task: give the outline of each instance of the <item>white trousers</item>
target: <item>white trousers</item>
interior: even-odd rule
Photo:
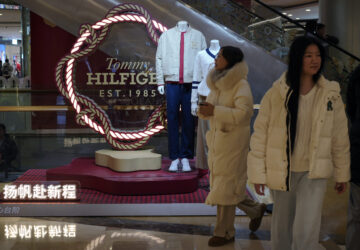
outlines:
[[[290,192],[287,192],[275,190],[271,190],[274,203],[271,225],[271,240],[272,250],[311,250],[326,249],[319,244],[319,237],[321,222],[321,215],[324,197],[327,185],[327,179],[308,179],[308,172],[291,172]]]
[[[360,248],[360,238],[359,240],[360,234],[360,186],[354,183],[350,183],[350,195],[348,213],[348,221],[347,225],[346,242],[346,249],[349,250],[359,250]]]

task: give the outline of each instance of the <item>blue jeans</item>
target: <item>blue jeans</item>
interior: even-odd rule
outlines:
[[[172,161],[179,158],[185,158],[192,159],[194,155],[194,118],[191,113],[191,83],[180,84],[168,83],[166,85],[167,116],[168,126],[168,146],[169,156]],[[180,104],[181,106],[181,145],[179,145],[179,114]]]

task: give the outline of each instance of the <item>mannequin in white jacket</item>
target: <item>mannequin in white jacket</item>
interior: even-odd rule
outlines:
[[[168,133],[168,140],[169,156],[172,161],[168,171],[176,171],[181,170],[186,172],[191,170],[188,159],[194,158],[194,118],[191,114],[191,88],[193,76],[193,67],[196,54],[200,51],[206,48],[206,43],[205,38],[201,32],[192,28],[186,21],[179,21],[176,26],[163,33],[160,37],[156,54],[156,71],[158,90],[161,95],[166,93],[167,109]],[[181,143],[179,143],[179,115],[180,105],[182,118]]]
[[[191,109],[192,115],[197,116],[198,104],[205,101],[210,92],[206,82],[206,78],[208,73],[214,66],[214,60],[220,49],[220,45],[219,40],[210,40],[210,47],[205,50],[200,51],[197,55],[195,60],[194,67],[191,100]],[[209,121],[199,118],[198,121],[197,133],[196,154],[196,167],[199,171],[199,175],[207,174],[208,166],[207,160],[208,150],[205,137],[206,133],[209,129]]]
[[[186,32],[188,29],[189,25],[187,21],[179,21],[176,26],[177,26],[178,30],[181,32]],[[158,85],[158,91],[162,96],[165,92],[164,85]]]

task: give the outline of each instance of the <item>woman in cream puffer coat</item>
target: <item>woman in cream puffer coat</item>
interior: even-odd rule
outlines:
[[[322,205],[327,185],[327,178],[333,176],[336,183],[335,188],[339,194],[344,192],[350,177],[349,167],[350,163],[348,131],[344,105],[340,95],[340,88],[338,83],[329,81],[321,75],[325,57],[324,48],[314,39],[306,36],[295,39],[290,49],[288,69],[265,95],[262,100],[260,110],[254,125],[254,132],[251,138],[250,151],[248,157],[248,175],[250,182],[254,183],[256,192],[263,196],[265,184],[270,188],[274,203],[271,226],[271,242],[273,250],[300,250],[307,249],[311,250],[324,249],[319,243]]]
[[[209,72],[207,79],[208,86],[211,90],[204,104],[200,104],[199,117],[210,120],[210,129],[206,135],[206,139],[209,149],[208,158],[208,162],[210,173],[210,191],[206,200],[206,204],[213,205],[217,205],[217,221],[213,236],[209,241],[209,246],[219,246],[233,241],[235,232],[234,226],[235,210],[236,206],[245,211],[249,216],[252,219],[249,226],[253,232],[260,226],[261,219],[266,207],[265,204],[256,203],[245,196],[247,176],[246,171],[246,160],[249,147],[250,133],[250,120],[253,113],[253,100],[250,87],[247,81],[247,77],[248,69],[247,65],[243,60],[243,55],[240,49],[234,47],[226,46],[221,49],[215,61],[215,68]]]

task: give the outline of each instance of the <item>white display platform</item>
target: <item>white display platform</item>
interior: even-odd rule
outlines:
[[[120,172],[129,172],[145,170],[159,170],[161,167],[161,155],[153,152],[153,149],[140,150],[126,151],[122,151],[112,150],[102,149],[104,150],[99,150],[95,152],[95,163],[100,166],[107,167],[115,171]]]

